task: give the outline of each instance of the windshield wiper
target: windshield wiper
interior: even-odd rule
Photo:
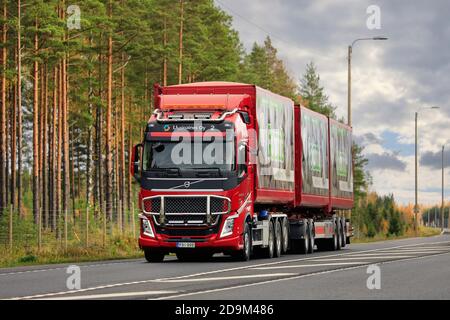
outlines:
[[[195,168],[195,173],[197,177],[221,177],[222,175],[220,168],[213,167],[211,168]]]
[[[151,168],[151,171],[157,172],[166,177],[177,177],[181,176],[180,171],[180,169],[175,167],[176,168]]]

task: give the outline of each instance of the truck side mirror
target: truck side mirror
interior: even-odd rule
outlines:
[[[244,111],[239,111],[239,113],[241,116],[244,123],[248,125],[249,124],[251,123],[251,120],[249,115],[248,112]]]
[[[135,145],[132,151],[131,162],[131,173],[136,180],[136,181],[140,182],[141,180],[141,169],[140,171],[141,166],[141,162],[143,145],[142,144],[138,144],[136,145]]]

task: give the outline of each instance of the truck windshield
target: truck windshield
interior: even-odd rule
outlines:
[[[219,172],[230,171],[235,169],[234,143],[230,141],[211,142],[207,141],[197,142],[183,142],[161,141],[147,141],[144,146],[143,165],[143,170],[148,171],[162,169],[171,169],[176,168],[182,171],[185,169],[189,170],[196,169],[206,169],[219,170]]]

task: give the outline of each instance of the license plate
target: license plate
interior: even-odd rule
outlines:
[[[176,247],[179,248],[195,248],[195,242],[177,242]]]

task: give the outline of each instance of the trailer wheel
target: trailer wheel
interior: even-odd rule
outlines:
[[[314,231],[314,224],[312,219],[309,219],[309,240],[308,249],[308,253],[313,253],[314,251],[315,242]]]
[[[334,223],[335,231],[334,229],[333,237],[330,239],[322,240],[324,241],[324,245],[323,247],[330,251],[334,251],[338,250],[338,244],[340,241],[340,236],[337,221],[337,219],[334,219]]]
[[[233,258],[234,258],[239,261],[248,261],[250,260],[252,244],[251,233],[251,231],[249,226],[246,222],[245,224],[243,236],[243,240],[244,248],[236,253],[232,254]]]
[[[272,222],[270,222],[269,225],[269,240],[268,247],[264,249],[264,256],[267,258],[273,258],[275,249],[275,237],[274,226]]]
[[[149,249],[144,249],[144,254],[145,258],[149,263],[156,262],[161,262],[164,260],[165,254],[161,252]]]
[[[346,245],[346,225],[345,218],[341,218],[341,248],[344,248]]]
[[[292,251],[295,253],[307,254],[309,252],[309,248],[310,240],[309,241],[310,229],[307,220],[304,220],[305,227],[305,231],[304,235],[302,239],[292,239],[291,241],[292,247]]]
[[[340,218],[337,218],[336,221],[336,225],[335,223],[336,228],[335,232],[336,238],[336,249],[334,250],[340,250],[342,246],[341,241],[342,238],[341,235]]]
[[[282,219],[282,253],[287,253],[287,252],[289,248],[289,224],[288,219]]]
[[[274,222],[275,228],[275,242],[274,253],[274,257],[279,257],[281,256],[282,248],[282,236],[281,225],[279,221],[275,220]]]

